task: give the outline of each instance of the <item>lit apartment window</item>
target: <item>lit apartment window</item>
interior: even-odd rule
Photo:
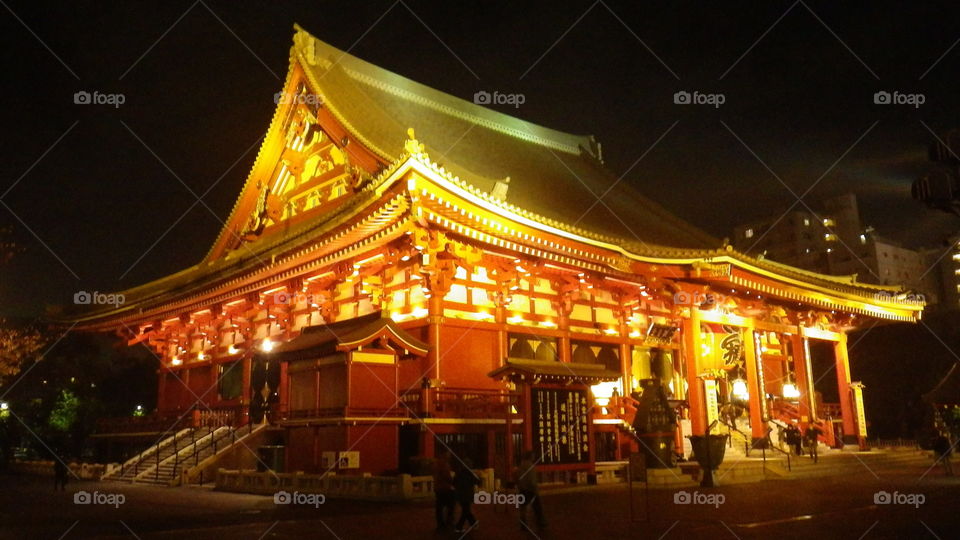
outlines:
[[[827,241],[831,242],[836,241],[838,239],[836,234],[829,233],[825,233],[824,236],[824,240]]]
[[[821,221],[823,221],[823,225],[827,227],[831,227],[835,225],[835,223],[833,219],[829,218],[825,218]]]
[[[861,233],[859,237],[861,245],[862,244],[866,244],[867,240],[866,235]]]
[[[749,228],[744,231],[744,237],[747,238],[751,238],[754,236],[754,232],[753,228]]]
[[[832,248],[827,248],[826,252],[827,252],[828,254],[833,252]]]
[[[804,226],[810,226],[810,219],[808,218],[804,218],[803,221]]]

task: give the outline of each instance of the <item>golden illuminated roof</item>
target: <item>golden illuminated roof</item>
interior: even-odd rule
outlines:
[[[498,180],[511,177],[505,201],[540,215],[601,234],[633,239],[650,244],[689,248],[719,247],[720,242],[637,192],[606,169],[598,158],[598,145],[591,136],[575,135],[539,126],[431,88],[364,61],[319,40],[298,27],[291,56],[304,67],[313,90],[321,95],[324,104],[359,141],[390,163],[398,159],[411,125],[432,159],[470,185],[489,194]]]
[[[540,232],[560,240],[541,248],[563,250],[577,266],[577,250],[593,250],[592,264],[601,272],[630,273],[633,262],[679,268],[696,277],[701,267],[716,267],[728,283],[759,289],[775,286],[782,298],[895,320],[912,320],[923,304],[900,298],[901,288],[858,283],[854,276],[826,276],[738,253],[640,195],[605,169],[597,157],[597,145],[591,137],[574,135],[538,126],[437,91],[354,57],[316,39],[298,27],[291,53],[291,66],[285,89],[289,90],[293,72],[302,69],[312,90],[322,97],[322,106],[353,139],[378,157],[377,172],[364,171],[362,186],[324,211],[298,221],[291,220],[232,249],[224,249],[224,238],[236,238],[266,175],[275,170],[284,143],[287,110],[279,105],[250,175],[229,220],[205,260],[185,270],[124,292],[128,302],[120,307],[97,307],[62,319],[87,322],[185,310],[248,293],[345,259],[375,244],[397,238],[411,224],[411,209],[419,196],[405,180],[412,171],[448,199],[445,204],[461,212],[459,227],[469,226],[473,210],[498,223],[483,242],[500,235],[499,246],[510,230],[525,229],[527,237]],[[510,178],[505,199],[491,195],[498,181]]]

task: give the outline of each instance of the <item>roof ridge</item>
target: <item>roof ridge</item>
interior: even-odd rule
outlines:
[[[317,38],[298,25],[293,25],[297,33],[294,37],[294,47],[307,64],[320,67],[325,70],[339,68],[353,80],[444,114],[526,141],[578,156],[585,149],[589,151],[591,135],[580,135],[564,132],[537,124],[482,106],[408,78],[378,66],[337,48]],[[317,45],[338,56],[334,60],[317,51]],[[403,85],[395,84],[402,81]],[[518,123],[522,125],[510,126]]]

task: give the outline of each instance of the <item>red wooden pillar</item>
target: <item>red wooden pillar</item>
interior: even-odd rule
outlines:
[[[288,413],[288,396],[289,394],[288,389],[289,385],[288,372],[288,362],[281,362],[279,367],[280,371],[280,379],[278,393],[278,402],[279,414],[276,420],[279,420],[286,417]]]
[[[522,398],[523,407],[522,411],[523,423],[523,447],[524,451],[533,451],[533,425],[535,421],[532,414],[532,397],[531,384],[525,382],[521,384],[522,388]]]
[[[697,377],[700,373],[700,322],[699,309],[695,306],[690,308],[690,317],[682,321],[682,337],[684,361],[686,362],[686,373],[688,385],[688,392],[687,397],[689,406],[692,435],[705,435],[706,406],[702,381]]]
[[[244,355],[242,359],[242,386],[243,390],[241,395],[240,404],[241,408],[239,425],[245,425],[250,422],[249,413],[249,405],[252,399],[251,376],[253,350],[248,350]]]
[[[798,329],[798,333],[790,335],[794,366],[795,383],[800,393],[798,405],[798,411],[800,418],[809,420],[814,416],[811,409],[812,397],[814,395],[813,382],[807,367],[807,348],[806,339],[802,337]]]
[[[844,444],[857,444],[857,433],[850,385],[851,380],[847,347],[847,337],[845,333],[841,333],[839,339],[834,345],[836,370],[838,382],[838,390],[844,431],[843,440]]]
[[[513,451],[513,428],[512,424],[513,420],[511,398],[507,397],[506,413],[505,436],[505,446],[504,450],[505,458],[505,474],[510,475],[513,469],[514,458]]]
[[[764,420],[764,406],[766,397],[764,390],[762,367],[760,363],[762,359],[761,352],[757,350],[754,328],[751,326],[743,329],[743,343],[747,368],[747,383],[749,398],[752,444],[764,439],[766,434],[766,424]]]
[[[428,341],[430,348],[428,355],[429,366],[426,372],[431,379],[439,379],[441,375],[440,362],[442,357],[441,344],[440,328],[443,318],[442,299],[435,290],[428,303]]]

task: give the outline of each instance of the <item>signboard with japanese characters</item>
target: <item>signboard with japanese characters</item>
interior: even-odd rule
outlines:
[[[554,464],[583,463],[589,462],[589,438],[588,395],[586,390],[541,388],[533,388],[531,396],[534,425],[534,449],[542,457],[541,464],[547,465]]]
[[[863,438],[867,438],[867,422],[866,422],[862,392],[864,385],[859,382],[850,383],[850,386],[853,392],[854,404],[856,410],[857,428],[859,437]]]
[[[704,394],[706,405],[707,419],[708,425],[719,419],[718,390],[717,380],[712,379],[703,379],[704,389]]]

